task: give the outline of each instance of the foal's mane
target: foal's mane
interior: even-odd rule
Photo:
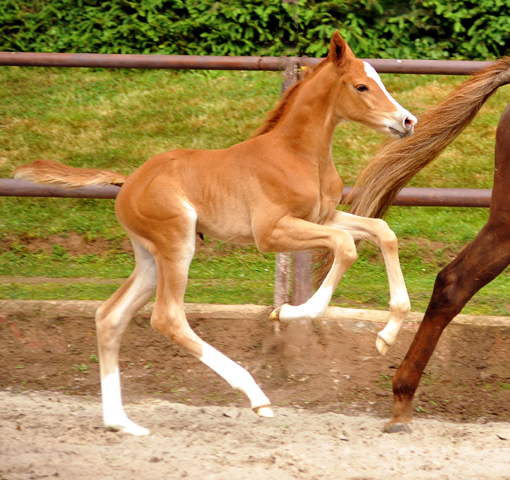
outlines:
[[[251,138],[254,138],[269,132],[273,130],[288,110],[289,106],[293,104],[299,90],[304,83],[314,77],[316,73],[322,69],[328,62],[329,58],[327,57],[314,67],[307,68],[302,75],[300,80],[299,80],[286,91],[275,108],[267,113],[264,123],[252,134]]]

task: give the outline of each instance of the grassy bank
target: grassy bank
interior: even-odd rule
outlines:
[[[264,114],[278,102],[281,79],[280,74],[265,72],[193,72],[61,69],[2,67],[0,73],[0,176],[7,177],[14,167],[39,158],[59,160],[72,166],[106,168],[128,173],[155,154],[180,147],[203,148],[223,148],[247,138],[263,120]],[[105,299],[117,288],[116,282],[102,283],[95,281],[127,277],[134,266],[130,249],[113,213],[113,202],[108,200],[2,198],[0,205],[0,298],[52,298]],[[488,209],[392,207],[387,220],[400,238],[402,265],[415,311],[423,310],[430,295],[435,276],[475,235],[487,219]],[[275,256],[261,254],[254,248],[233,247],[206,238],[192,264],[186,300],[193,302],[271,304]],[[492,97],[470,127],[437,161],[414,179],[411,186],[490,188],[492,184],[494,136],[498,119],[510,98],[508,86]],[[388,300],[388,288],[382,258],[372,246],[364,245],[357,263],[348,273],[335,294],[334,304],[384,309]],[[335,163],[346,185],[352,185],[363,166],[371,159],[384,137],[358,125],[345,124],[338,127],[333,150]],[[439,101],[464,78],[458,77],[384,75],[383,81],[399,102],[416,114]],[[506,314],[510,277],[505,273],[476,296],[465,309],[465,313]],[[28,277],[50,277],[67,278],[69,283],[57,283],[42,278],[38,284],[19,283]],[[91,278],[90,282],[73,282],[73,278]]]

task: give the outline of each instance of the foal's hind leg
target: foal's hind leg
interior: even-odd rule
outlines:
[[[122,431],[136,435],[144,435],[150,433],[147,429],[140,427],[129,420],[122,407],[118,358],[121,337],[133,315],[153,297],[156,291],[157,281],[157,269],[153,256],[145,249],[133,241],[136,263],[135,269],[132,274],[113,296],[104,303],[96,312],[96,324],[100,365],[104,425],[108,428]]]
[[[190,327],[187,321],[184,310],[184,295],[186,287],[189,266],[194,255],[195,239],[195,226],[196,218],[188,212],[186,216],[174,217],[171,224],[160,225],[165,234],[165,238],[152,238],[158,269],[158,291],[155,305],[151,320],[153,328],[187,351],[212,369],[222,377],[235,389],[244,392],[250,400],[252,408],[258,415],[265,417],[273,417],[269,400],[257,385],[252,377],[246,370],[199,338]]]
[[[350,233],[355,240],[369,239],[380,248],[385,261],[390,291],[390,300],[389,305],[390,313],[387,325],[377,336],[376,347],[383,356],[394,343],[404,321],[410,310],[410,303],[398,255],[398,241],[396,236],[384,220],[367,218],[336,211],[328,224],[336,228],[340,228]]]

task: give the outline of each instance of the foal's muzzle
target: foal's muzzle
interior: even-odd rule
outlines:
[[[398,138],[403,138],[412,135],[414,132],[414,128],[417,123],[417,119],[411,114],[409,114],[404,116],[401,124],[397,128],[393,126],[388,127],[391,135]]]

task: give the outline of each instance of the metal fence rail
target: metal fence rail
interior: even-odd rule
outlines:
[[[302,66],[313,66],[320,62],[319,58],[295,57],[261,57],[208,56],[164,55],[106,54],[63,53],[0,52],[0,66],[65,67],[116,68],[151,69],[185,69],[282,71],[289,65]],[[481,61],[416,60],[380,59],[364,59],[369,63],[380,73],[418,74],[461,75],[470,75],[490,65],[493,62]]]
[[[490,202],[492,190],[488,189],[461,189],[429,188],[403,188],[392,205],[403,206],[474,207],[490,207]],[[38,185],[24,180],[14,179],[0,179],[0,196],[27,197],[87,198],[104,199],[115,199],[121,187],[111,185],[82,187],[69,189],[48,185]],[[351,190],[353,187],[344,187],[343,200]]]
[[[282,92],[296,80],[297,67],[317,65],[322,59],[297,57],[240,57],[159,55],[103,54],[66,53],[38,53],[0,52],[0,66],[49,67],[163,69],[286,71]],[[403,188],[393,205],[417,206],[490,207],[491,190],[457,189]],[[470,75],[490,65],[493,62],[472,61],[403,60],[383,59],[364,59],[380,73],[458,75]],[[95,198],[114,199],[120,187],[111,186],[64,189],[52,186],[35,185],[21,180],[0,179],[0,196],[48,197]],[[310,297],[312,292],[312,260],[309,252],[298,252],[294,257],[294,276],[293,303],[301,304]],[[274,297],[276,305],[289,301],[291,259],[290,254],[278,254],[276,268]],[[345,187],[344,195],[348,194],[351,188]]]

